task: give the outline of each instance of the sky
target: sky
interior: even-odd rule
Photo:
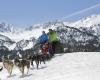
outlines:
[[[71,19],[78,18],[77,16],[81,15],[82,14],[88,15],[93,14],[100,14],[100,5],[96,7],[99,7],[95,10],[92,10],[88,11],[88,10],[83,13],[84,12],[81,12],[79,11],[81,11],[88,8],[98,4],[100,4],[100,0],[0,0],[0,22],[3,22],[1,21],[8,23],[6,24],[11,24],[16,26],[19,27],[24,27],[25,25],[30,26],[34,24],[42,23],[50,21],[60,19],[58,20],[63,19],[61,20],[66,19],[67,19],[67,21]],[[76,16],[72,18],[71,18],[72,16]],[[81,13],[76,13],[79,12]],[[75,12],[76,14],[74,14]],[[69,17],[70,15],[70,19]]]

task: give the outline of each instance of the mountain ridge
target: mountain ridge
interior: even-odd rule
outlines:
[[[11,27],[9,26],[8,25],[4,23],[0,23],[1,28],[0,26],[1,31],[0,29],[0,34],[5,36],[9,38],[13,41],[16,42],[12,45],[11,44],[11,47],[8,47],[11,48],[12,47],[13,50],[14,49],[27,49],[25,48],[26,46],[28,50],[28,46],[30,48],[34,46],[30,45],[30,42],[32,45],[32,38],[34,42],[35,45],[37,39],[41,34],[42,31],[46,31],[47,34],[48,30],[49,28],[50,30],[50,28],[55,30],[56,32],[58,31],[58,33],[57,33],[59,38],[59,39],[63,39],[60,37],[66,37],[64,38],[66,42],[67,39],[68,41],[69,36],[74,36],[75,40],[79,41],[79,39],[78,38],[82,36],[82,38],[87,38],[89,37],[85,37],[90,35],[98,37],[99,40],[100,38],[100,15],[91,15],[91,16],[84,18],[78,21],[72,23],[70,22],[57,21],[49,22],[43,24],[39,24],[33,25],[27,28],[21,29],[18,28],[16,29],[12,27],[11,28],[10,30],[9,28]],[[81,32],[83,33],[78,33]],[[7,29],[5,29],[6,27]],[[59,32],[60,30],[60,34]],[[68,27],[65,27],[66,26]],[[66,30],[68,31],[65,31]],[[66,35],[63,35],[64,34]],[[16,47],[17,45],[17,48]]]

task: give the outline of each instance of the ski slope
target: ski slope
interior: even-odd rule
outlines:
[[[31,68],[28,75],[23,76],[22,77],[20,72],[15,66],[13,70],[12,76],[9,76],[6,70],[4,68],[4,70],[0,72],[0,76],[1,80],[100,80],[100,52],[78,52],[74,53],[70,53],[58,55],[54,55],[56,56],[50,61],[46,62],[46,64],[41,64],[41,66],[39,66],[39,70]],[[1,64],[2,66],[2,63]]]

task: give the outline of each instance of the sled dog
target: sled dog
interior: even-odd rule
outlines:
[[[30,60],[24,59],[17,59],[17,57],[14,61],[14,64],[18,67],[22,74],[23,76],[24,74],[25,66],[27,69],[27,75],[30,67]]]

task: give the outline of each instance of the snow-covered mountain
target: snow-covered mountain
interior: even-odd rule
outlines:
[[[88,17],[86,17],[78,21],[68,24],[68,26],[72,26],[80,29],[81,27],[81,29],[84,28],[88,30],[89,30],[93,31],[93,29],[96,35],[100,35],[100,15],[92,15]],[[65,21],[65,23],[66,23],[66,22]]]
[[[4,24],[6,23],[2,22],[0,24],[0,32],[9,32],[13,31],[13,29],[10,25]]]
[[[15,43],[9,47],[10,50],[15,49],[25,49],[32,48],[36,41],[36,40],[41,34],[43,30],[47,32],[48,32],[49,27],[50,28],[54,29],[58,26],[54,26],[53,22],[54,23],[53,21],[52,23],[48,22],[50,23],[40,24],[39,24],[31,26],[28,28],[22,29],[24,30],[18,29],[14,29],[11,31],[6,31],[0,32],[1,35],[4,35],[8,37],[13,41],[15,41]]]
[[[100,15],[93,15],[86,17],[80,20],[69,24],[69,26],[78,27],[76,28],[83,27],[90,27],[97,24],[100,24]]]
[[[28,47],[30,48],[32,47],[31,42],[32,44],[32,40],[30,39],[34,39],[35,42],[33,42],[35,45],[36,40],[44,29],[44,31],[48,32],[49,27],[50,28],[53,29],[55,29],[56,33],[57,31],[58,36],[61,41],[66,42],[67,40],[67,43],[69,38],[70,40],[70,35],[74,35],[73,36],[76,41],[79,41],[83,39],[84,38],[88,40],[88,39],[92,39],[95,38],[91,36],[95,36],[99,38],[100,38],[100,15],[92,15],[88,17],[87,17],[75,22],[70,22],[56,21],[48,22],[43,24],[39,24],[33,25],[24,29],[16,29],[11,26],[4,23],[5,22],[1,23],[0,24],[0,34],[6,36],[11,39],[11,40],[15,42],[15,43],[11,45],[12,46],[8,48],[15,49],[21,48],[26,49],[28,49]],[[66,41],[63,41],[64,40]]]
[[[13,44],[15,43],[15,42],[11,40],[11,39],[6,36],[0,34],[0,49],[7,49],[9,47]],[[4,48],[4,47],[5,47],[6,48]]]

